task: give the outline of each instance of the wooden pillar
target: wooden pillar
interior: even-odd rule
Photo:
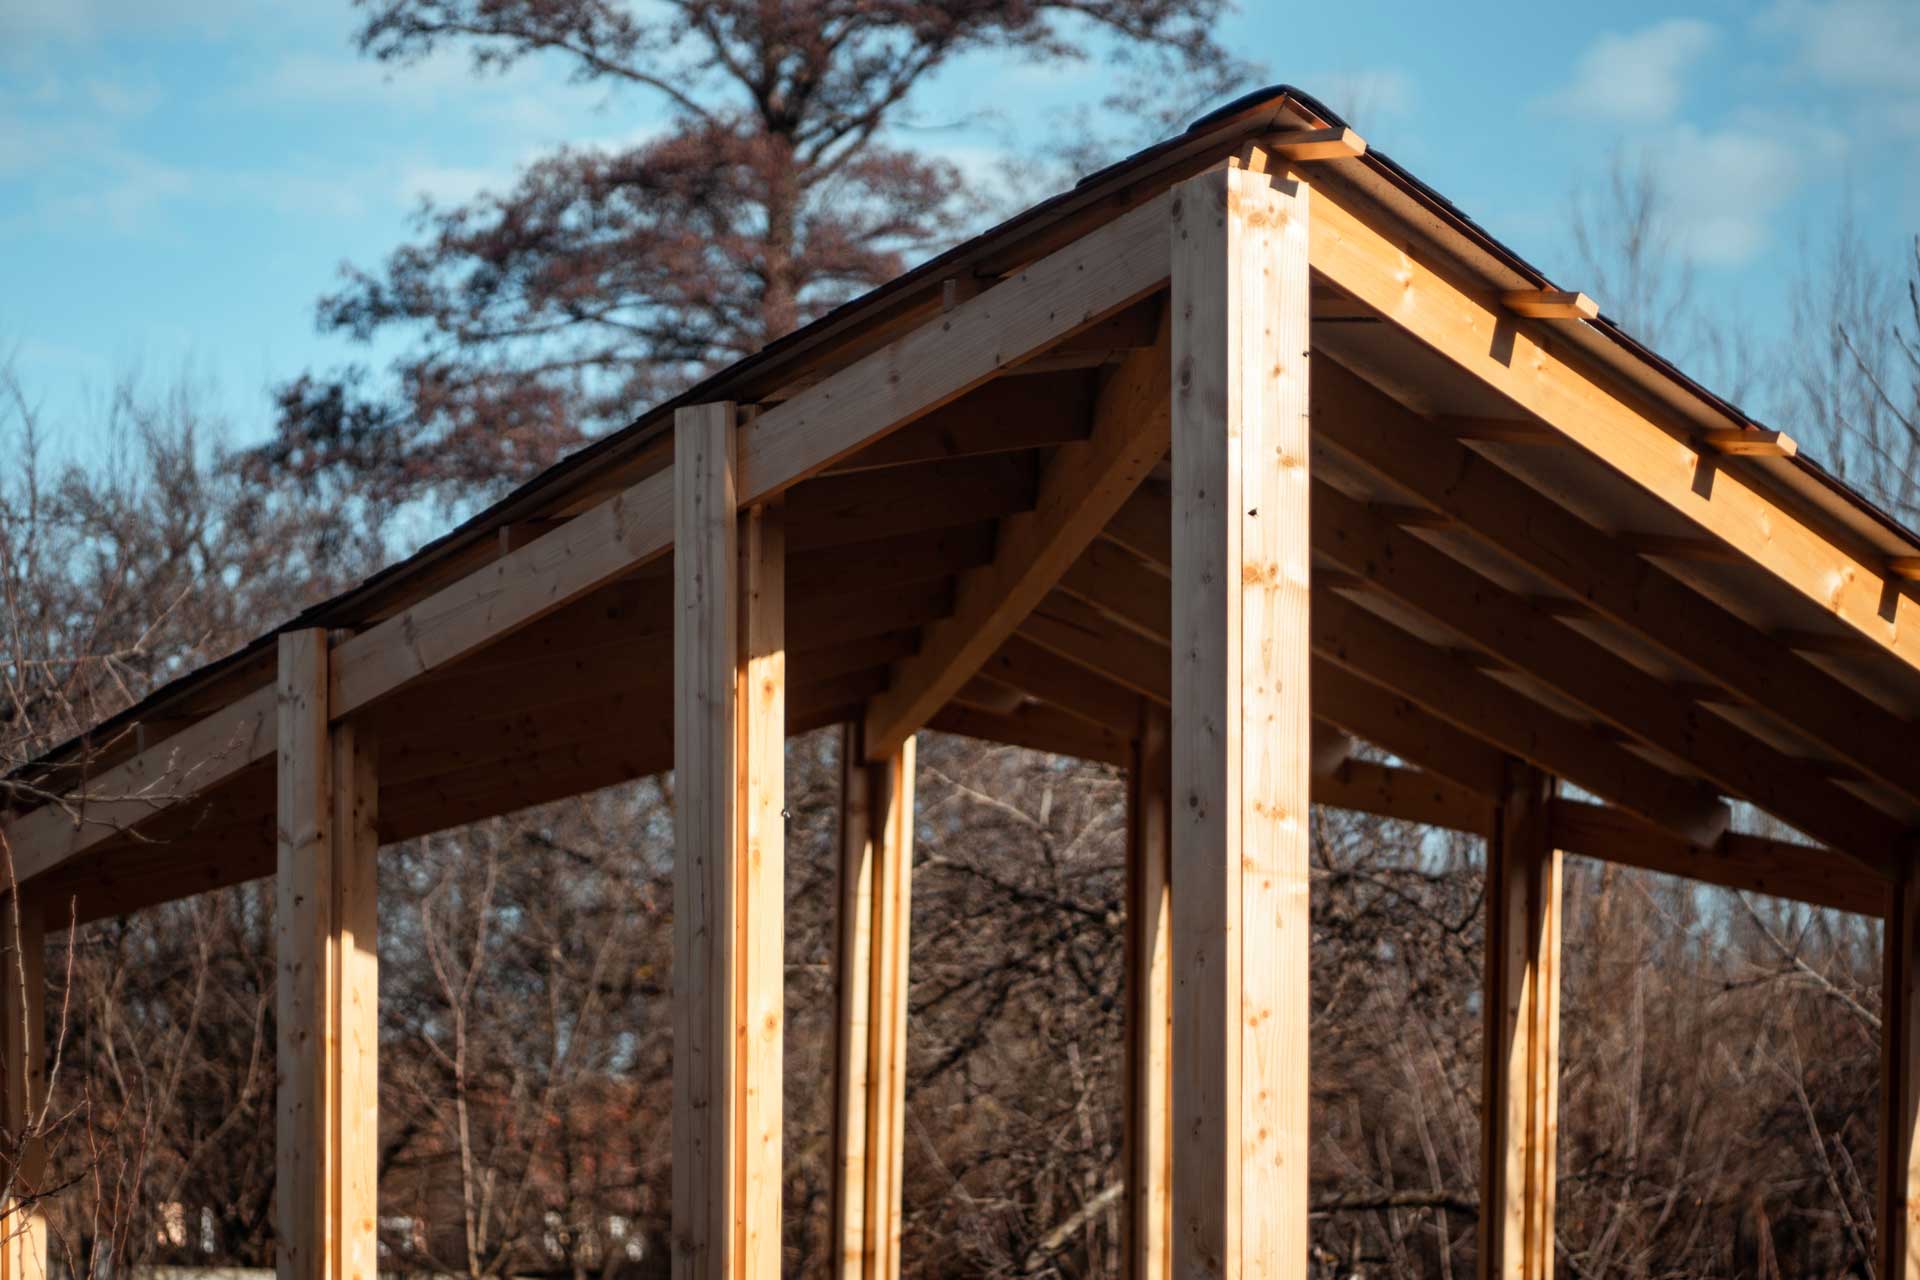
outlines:
[[[1168,792],[1170,782],[1169,725],[1165,709],[1148,702],[1132,750],[1129,773],[1126,918],[1127,978],[1125,1093],[1127,1277],[1131,1280],[1171,1280],[1172,1085],[1171,1062],[1172,1011],[1171,862]]]
[[[784,904],[784,539],[777,505],[738,510],[734,405],[721,403],[682,408],[676,415],[676,604],[674,960],[673,1275],[679,1280],[775,1280],[780,1275]]]
[[[1916,982],[1916,957],[1920,955],[1920,876],[1910,864],[1904,866],[1893,888],[1883,935],[1882,1045],[1883,1053],[1878,1232],[1880,1280],[1920,1280],[1920,1194],[1920,1143],[1916,1143],[1916,1131],[1920,1126],[1920,1089],[1916,1085],[1916,1071],[1920,1066],[1920,982]]]
[[[1182,1280],[1305,1277],[1307,1264],[1308,1053],[1309,573],[1307,186],[1230,168],[1201,175],[1176,187],[1172,214],[1173,470],[1171,809],[1174,1029],[1173,1271]]]
[[[1550,1280],[1553,1268],[1561,922],[1561,855],[1551,842],[1552,778],[1516,762],[1487,840],[1485,959],[1481,1253],[1480,1274],[1490,1280]]]
[[[43,1280],[47,1273],[47,1241],[44,1217],[32,1200],[44,1191],[45,1143],[39,1129],[46,1092],[46,1062],[44,1036],[44,907],[31,888],[19,894],[18,907],[12,895],[0,899],[0,912],[4,913],[4,963],[0,963],[0,1016],[4,1016],[5,1153],[18,1156],[17,1166],[5,1170],[9,1203],[0,1230],[4,1232],[4,1245],[0,1247],[0,1277],[4,1280]]]
[[[904,1101],[915,745],[912,736],[888,759],[868,764],[860,726],[848,725],[842,743],[841,844],[835,974],[837,1002],[833,1212],[834,1273],[838,1280],[894,1280],[898,1278],[904,1134]]]
[[[323,630],[301,630],[280,635],[278,698],[278,848],[276,899],[278,1091],[276,1165],[277,1268],[280,1276],[304,1280],[374,1280],[377,1263],[377,785],[374,745],[364,728],[350,721],[329,725],[329,646]]]

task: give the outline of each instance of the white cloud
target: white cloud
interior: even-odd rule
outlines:
[[[1721,128],[1703,129],[1687,124],[1670,124],[1649,156],[1668,203],[1678,250],[1705,266],[1736,266],[1752,261],[1771,246],[1774,219],[1805,186],[1844,169],[1846,138],[1842,133],[1787,118],[1746,111]]]
[[[1796,51],[1800,67],[1831,86],[1852,89],[1881,89],[1912,94],[1920,83],[1920,6],[1909,0],[1779,0],[1757,24],[1763,32],[1786,38]]]
[[[1687,74],[1696,60],[1714,44],[1718,34],[1710,24],[1692,19],[1669,19],[1635,33],[1603,35],[1580,56],[1571,84],[1542,100],[1549,109],[1578,118],[1635,124],[1658,123],[1673,118],[1684,96]]]

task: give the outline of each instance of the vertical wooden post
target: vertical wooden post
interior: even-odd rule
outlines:
[[[1174,1274],[1185,1280],[1305,1277],[1307,1262],[1308,1053],[1309,575],[1307,186],[1232,168],[1200,175],[1176,187],[1172,214],[1173,400],[1173,591],[1171,771],[1174,980]]]
[[[905,1033],[908,978],[915,742],[910,736],[893,756],[868,764],[860,725],[848,725],[842,741],[841,843],[836,964],[837,1012],[833,1206],[834,1274],[838,1280],[898,1280],[904,1137]]]
[[[278,726],[278,849],[276,896],[278,1094],[276,1164],[277,1271],[298,1280],[374,1280],[377,1264],[377,770],[371,735],[352,722],[329,725],[329,647],[324,630],[282,633],[279,643]]]
[[[46,1156],[44,1141],[35,1130],[45,1103],[46,1069],[44,1034],[44,934],[43,905],[38,894],[29,889],[0,898],[0,912],[4,912],[4,963],[0,963],[0,1016],[4,1017],[5,1138],[8,1154],[18,1153],[18,1166],[5,1170],[10,1199],[1,1229],[5,1242],[0,1247],[0,1280],[43,1280],[47,1273],[45,1216],[30,1202],[42,1190]]]
[[[688,407],[676,414],[676,674],[675,719],[676,806],[674,1016],[673,1275],[679,1280],[775,1280],[780,1274],[784,904],[784,537],[777,505],[738,511],[734,405],[722,403]]]
[[[1916,957],[1920,955],[1920,878],[1910,864],[1903,867],[1893,889],[1883,935],[1882,1043],[1883,1053],[1878,1232],[1880,1280],[1920,1280],[1920,1231],[1915,1228],[1920,1214],[1920,1144],[1915,1141],[1920,1126],[1920,1089],[1916,1083],[1916,1069],[1920,1067],[1920,982],[1916,982]]]
[[[1166,710],[1147,702],[1132,750],[1129,775],[1127,866],[1127,1005],[1125,1091],[1128,1280],[1171,1280],[1172,1085],[1171,1062],[1172,1009],[1171,866],[1168,790],[1170,781],[1169,728]]]
[[[1553,781],[1538,770],[1516,763],[1487,841],[1485,959],[1481,1275],[1492,1280],[1550,1280],[1553,1268],[1561,922],[1561,854],[1551,843],[1550,816]]]

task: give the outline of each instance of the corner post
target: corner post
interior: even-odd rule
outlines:
[[[1177,186],[1172,209],[1173,405],[1173,589],[1171,774],[1174,980],[1173,1273],[1185,1280],[1304,1280],[1308,1258],[1308,886],[1309,750],[1308,189],[1305,183],[1232,168],[1200,175]]]
[[[0,1280],[43,1280],[47,1273],[47,1236],[44,1216],[35,1205],[35,1197],[43,1191],[46,1156],[44,1137],[37,1131],[46,1099],[44,928],[42,895],[28,888],[0,898],[5,917],[4,963],[0,963],[0,1016],[4,1016],[5,1139],[8,1151],[17,1156],[17,1164],[6,1171],[7,1201],[0,1223]]]
[[[780,1273],[784,905],[784,535],[779,506],[738,507],[735,407],[719,402],[680,409],[675,418],[675,745],[673,1229],[672,1273],[676,1280],[776,1280]]]
[[[1166,710],[1150,702],[1144,704],[1139,732],[1133,743],[1128,779],[1126,927],[1125,1170],[1127,1180],[1126,1247],[1128,1280],[1171,1280],[1172,1011],[1171,862],[1169,839],[1169,728]]]
[[[377,770],[373,741],[362,725],[329,722],[329,644],[325,630],[285,632],[279,637],[276,916],[276,1011],[278,1074],[276,1156],[277,1271],[286,1280],[374,1280],[377,1264]]]
[[[898,1280],[904,1137],[905,1036],[910,921],[915,739],[910,736],[892,756],[867,763],[862,727],[847,725],[841,747],[841,838],[836,955],[836,1046],[832,1237],[835,1280]]]
[[[1916,982],[1916,957],[1920,955],[1920,876],[1910,862],[1904,865],[1892,887],[1883,933],[1882,1062],[1878,1237],[1878,1275],[1884,1280],[1920,1280],[1920,1232],[1915,1229],[1920,1212],[1920,1143],[1915,1140],[1920,1126],[1920,1088],[1916,1088],[1916,1068],[1920,1068],[1920,982]]]
[[[1516,761],[1487,839],[1482,1133],[1480,1274],[1488,1280],[1550,1280],[1553,1273],[1561,927],[1561,854],[1551,841],[1552,778]]]

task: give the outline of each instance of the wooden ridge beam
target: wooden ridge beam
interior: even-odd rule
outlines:
[[[1591,321],[1599,317],[1599,304],[1582,292],[1541,288],[1535,289],[1506,291],[1500,295],[1501,305],[1515,314],[1535,319]]]
[[[1914,667],[1920,667],[1920,605],[1887,568],[1885,557],[1830,520],[1777,499],[1740,468],[1711,465],[1690,444],[1700,427],[1674,410],[1646,402],[1597,369],[1549,329],[1514,318],[1489,289],[1432,256],[1419,240],[1382,215],[1330,191],[1317,204],[1311,229],[1313,266],[1331,282],[1359,298],[1488,388],[1573,441],[1710,534]]]
[[[1330,359],[1317,362],[1312,392],[1317,437],[1347,458],[1455,518],[1459,527],[1556,584],[1577,601],[1643,637],[1744,702],[1763,710],[1868,775],[1920,803],[1920,758],[1908,748],[1915,726],[1793,652],[1789,644],[1768,635],[1626,548],[1496,465],[1441,436],[1429,423]]]
[[[1131,356],[1102,384],[1095,408],[1093,431],[1088,441],[1061,446],[1049,462],[1034,512],[1005,520],[995,563],[964,575],[959,585],[953,615],[929,627],[921,652],[898,666],[893,687],[871,703],[865,728],[866,748],[883,758],[949,700],[1027,616],[1122,503],[1166,453],[1171,373],[1166,339]]]
[[[1720,717],[1688,703],[1675,689],[1630,663],[1609,648],[1565,626],[1431,545],[1399,530],[1329,485],[1317,484],[1311,509],[1317,551],[1365,578],[1376,588],[1476,645],[1501,663],[1540,680],[1620,731],[1690,764],[1728,793],[1742,797],[1823,842],[1849,851],[1872,867],[1884,863],[1904,830],[1898,821]]]

